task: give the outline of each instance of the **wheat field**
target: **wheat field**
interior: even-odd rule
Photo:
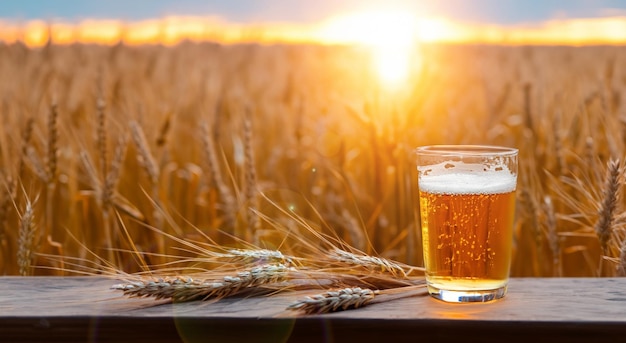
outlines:
[[[195,258],[184,242],[205,242],[229,248],[260,247],[294,255],[321,237],[332,237],[349,249],[413,266],[423,266],[414,151],[417,146],[435,144],[494,144],[520,148],[512,276],[624,276],[626,264],[626,201],[623,194],[624,157],[626,152],[626,48],[605,46],[573,47],[521,46],[425,45],[415,48],[414,66],[405,85],[391,89],[382,84],[371,67],[371,57],[364,48],[334,46],[183,43],[173,47],[143,46],[53,45],[34,49],[18,43],[0,46],[0,272],[4,275],[67,275],[88,265],[92,273],[108,268],[131,273],[151,265],[166,265],[176,258]]]

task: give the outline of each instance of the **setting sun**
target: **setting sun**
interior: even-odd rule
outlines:
[[[405,80],[409,73],[411,56],[416,41],[417,17],[405,11],[388,11],[379,10],[375,11],[367,11],[338,15],[328,20],[321,26],[320,37],[322,41],[333,43],[356,43],[370,47],[373,55],[374,67],[382,81],[389,85],[396,85]]]

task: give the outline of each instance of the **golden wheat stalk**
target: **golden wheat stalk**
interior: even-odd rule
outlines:
[[[176,302],[221,298],[234,295],[246,290],[250,290],[261,286],[286,280],[292,268],[282,264],[270,264],[253,268],[248,271],[240,272],[233,276],[225,276],[220,279],[202,279],[200,280],[182,276],[162,279],[141,281],[134,281],[124,284],[117,284],[112,286],[112,289],[123,291],[124,295],[131,297],[153,297],[157,299],[171,299]]]
[[[340,217],[349,233],[351,241],[352,246],[358,249],[365,249],[367,244],[363,228],[362,222],[352,215],[350,211],[342,207]]]
[[[598,214],[598,219],[595,224],[594,229],[598,237],[603,253],[608,256],[609,252],[609,243],[613,230],[613,224],[615,219],[618,200],[618,194],[621,184],[621,170],[619,160],[610,160],[607,165],[608,169],[607,168],[602,202]]]
[[[32,265],[35,249],[35,235],[36,233],[34,221],[34,211],[31,203],[27,198],[25,209],[21,216],[18,241],[17,261],[19,274],[23,276],[30,275],[32,272]]]
[[[228,258],[232,262],[257,263],[265,264],[272,262],[283,263],[287,265],[292,265],[296,257],[285,255],[278,250],[258,249],[229,249],[226,253],[220,256]]]
[[[226,229],[233,230],[235,226],[236,216],[236,199],[231,190],[224,180],[220,170],[217,156],[218,156],[214,140],[209,131],[209,127],[206,121],[202,121],[201,124],[202,142],[205,161],[209,170],[212,186],[215,187],[218,192],[223,211],[224,225]]]
[[[307,314],[318,314],[322,313],[335,312],[339,310],[346,310],[359,308],[365,306],[373,300],[379,293],[379,291],[366,288],[354,287],[336,290],[332,290],[319,294],[308,296],[295,302],[287,307],[288,310],[297,311],[301,311]]]
[[[113,205],[118,182],[122,174],[122,169],[126,152],[127,144],[125,135],[121,135],[118,140],[110,167],[107,174],[105,174],[104,184],[101,195],[103,206],[107,206],[109,207]]]
[[[414,286],[401,287],[383,290],[373,290],[369,288],[361,287],[350,287],[339,289],[326,291],[322,293],[311,296],[307,296],[294,302],[287,307],[287,310],[301,312],[305,314],[319,314],[356,309],[373,304],[385,302],[413,296],[426,294],[425,285],[418,285]]]
[[[367,255],[359,255],[340,249],[335,249],[334,251],[330,252],[329,257],[334,260],[353,266],[357,266],[362,267],[368,270],[391,274],[395,277],[403,278],[407,278],[407,271],[397,263],[383,258]]]
[[[552,199],[548,194],[544,198],[544,203],[543,205],[546,218],[547,236],[550,249],[552,253],[553,261],[553,273],[557,276],[561,276],[562,272],[561,267],[561,244],[557,229],[557,220],[555,211]]]
[[[543,241],[540,227],[541,228],[539,220],[539,208],[537,202],[528,189],[524,188],[521,192],[521,196],[523,204],[526,205],[527,214],[530,218],[530,224],[532,227],[534,239],[535,243],[537,247],[537,250],[541,250]]]
[[[58,106],[56,102],[53,102],[51,106],[48,118],[48,132],[47,151],[46,168],[48,176],[46,181],[49,183],[54,183],[56,178],[58,162],[57,158],[58,152],[58,140],[59,136],[58,129]]]
[[[107,169],[108,153],[107,144],[106,105],[102,92],[102,87],[99,87],[99,91],[98,98],[96,102],[97,120],[97,130],[96,134],[97,138],[97,147],[100,166],[100,169],[102,173],[102,177],[105,178],[107,174]]]
[[[130,126],[131,128],[132,138],[139,153],[137,157],[137,161],[143,168],[150,180],[151,193],[150,196],[155,207],[152,213],[153,217],[153,225],[159,229],[163,229],[164,222],[161,210],[163,207],[159,195],[159,183],[161,172],[158,164],[153,156],[143,130],[141,126],[135,121],[131,121]],[[163,252],[165,251],[165,247],[163,237],[159,235],[156,238],[157,242],[156,243],[158,251]],[[167,134],[163,131],[163,135]]]
[[[17,173],[17,177],[20,178],[24,177],[25,162],[24,158],[28,156],[28,152],[30,141],[31,140],[34,127],[34,120],[31,116],[27,120],[25,127],[22,134],[21,147],[21,152],[19,160],[19,164]]]
[[[49,183],[49,175],[46,170],[34,147],[29,145],[26,149],[26,157],[29,163],[29,165],[33,173],[42,181],[47,184]]]
[[[132,138],[139,152],[138,159],[139,164],[141,165],[148,175],[151,181],[151,185],[157,185],[158,183],[160,172],[158,165],[152,155],[149,145],[142,128],[136,121],[131,121],[130,124],[132,134]]]
[[[244,150],[245,172],[244,170],[246,184],[245,185],[245,195],[247,206],[246,218],[248,228],[252,232],[244,232],[243,237],[249,236],[254,244],[259,244],[259,232],[261,223],[256,213],[256,210],[259,206],[257,186],[257,179],[254,155],[253,151],[252,132],[252,120],[250,110],[246,108],[246,113],[243,124],[244,130]]]

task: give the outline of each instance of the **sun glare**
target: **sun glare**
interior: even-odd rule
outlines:
[[[405,11],[367,11],[340,15],[332,18],[323,24],[320,34],[320,40],[331,43],[341,43],[360,44],[370,47],[376,71],[382,82],[389,86],[398,85],[408,77],[410,70],[411,55],[416,41],[417,17]]]
[[[397,86],[407,79],[410,71],[411,51],[406,47],[385,47],[383,48],[377,48],[378,50],[374,51],[374,62],[377,73],[383,83],[388,86]]]

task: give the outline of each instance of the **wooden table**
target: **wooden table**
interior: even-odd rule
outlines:
[[[109,288],[115,281],[97,277],[0,277],[0,342],[40,341],[45,342],[339,342],[587,342],[626,342],[626,278],[516,278],[511,280],[508,294],[504,300],[486,304],[446,304],[424,295],[377,304],[356,310],[323,315],[297,316],[284,310],[292,301],[312,292],[283,294],[271,297],[233,298],[211,303],[199,302],[172,304],[146,299],[127,299]]]

